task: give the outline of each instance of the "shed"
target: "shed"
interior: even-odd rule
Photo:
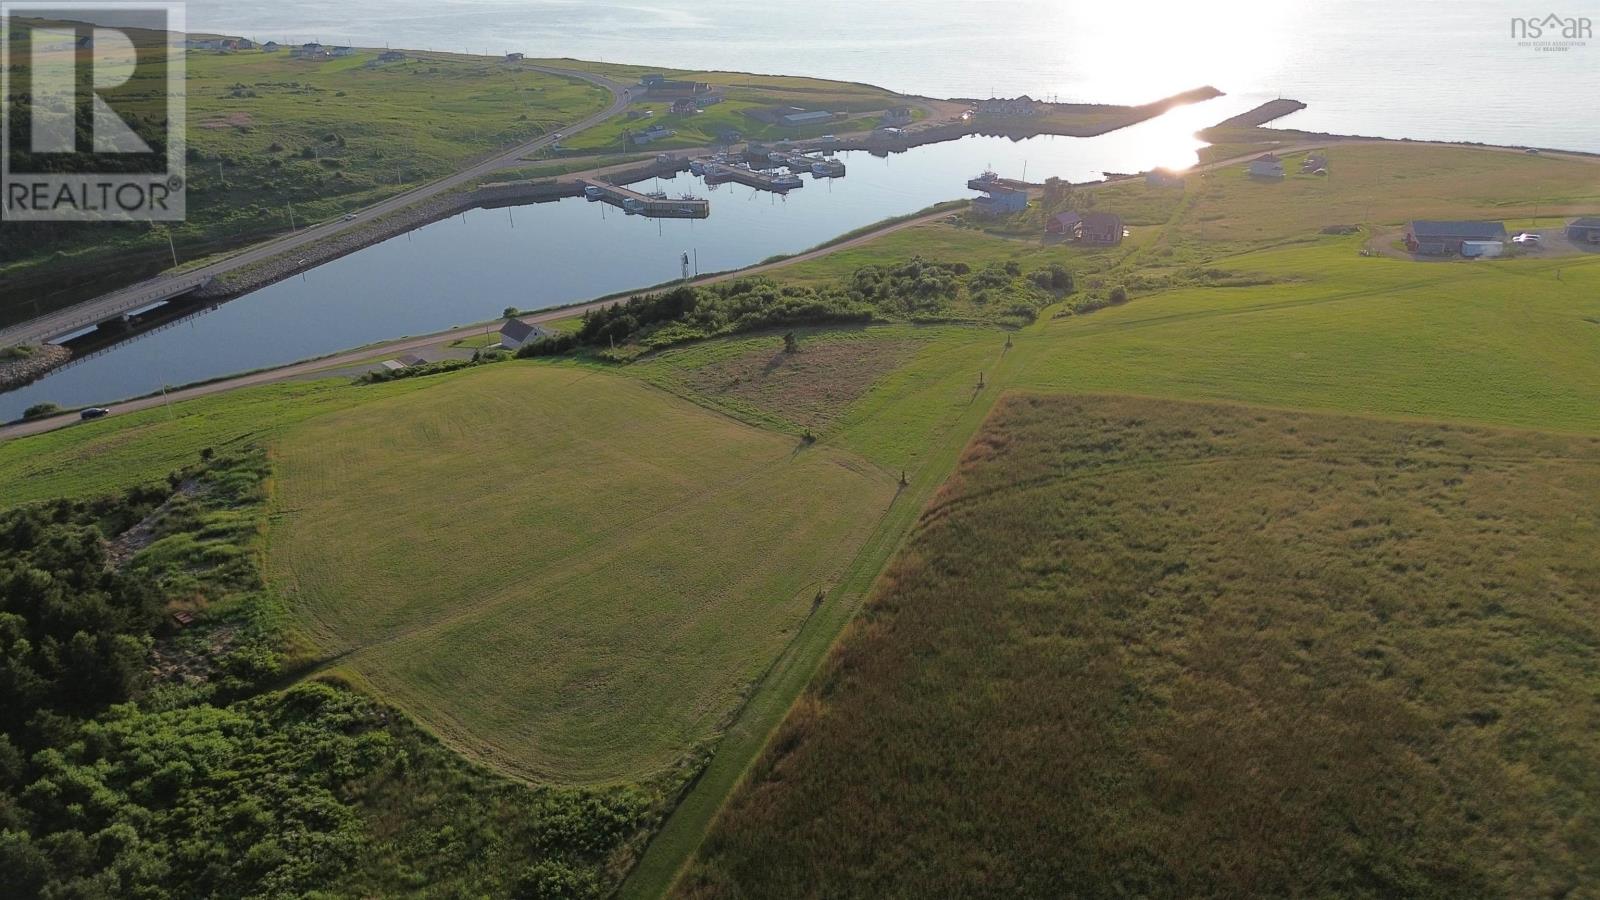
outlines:
[[[1274,154],[1269,153],[1252,161],[1248,167],[1248,174],[1252,177],[1260,178],[1281,179],[1285,177],[1285,171],[1281,159]]]
[[[1426,255],[1449,255],[1461,252],[1463,243],[1470,241],[1493,241],[1504,242],[1508,237],[1503,223],[1494,221],[1451,221],[1417,220],[1412,222],[1406,240],[1407,246],[1414,252]]]
[[[996,185],[983,187],[988,196],[979,198],[973,201],[973,210],[981,216],[997,217],[1026,211],[1030,195],[1025,190],[1017,190]]]
[[[1119,244],[1123,238],[1125,228],[1123,219],[1118,214],[1103,212],[1091,212],[1083,217],[1079,231],[1081,240],[1088,243],[1108,245]]]
[[[1073,211],[1065,211],[1050,217],[1046,224],[1047,233],[1076,237],[1079,228],[1083,220],[1082,216],[1078,213]]]
[[[801,110],[785,114],[782,118],[783,124],[791,126],[814,124],[820,122],[831,121],[834,117],[833,112]]]
[[[1600,217],[1581,217],[1570,223],[1567,228],[1567,235],[1570,240],[1579,243],[1600,244]]]
[[[505,55],[504,60],[505,62],[510,63],[522,62],[525,58],[525,54],[520,52],[510,52]]]
[[[511,318],[505,323],[500,331],[502,347],[508,350],[515,350],[554,334],[542,326],[517,318]]]
[[[1504,248],[1504,243],[1500,241],[1486,241],[1463,241],[1461,247],[1461,256],[1468,258],[1493,258],[1502,255]]]

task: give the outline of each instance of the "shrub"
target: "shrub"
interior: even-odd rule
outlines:
[[[23,421],[30,421],[54,415],[61,411],[61,407],[55,403],[45,402],[28,407],[23,414]]]
[[[1113,305],[1120,305],[1125,303],[1129,300],[1126,288],[1120,285],[1111,290],[1109,297],[1109,303]]]

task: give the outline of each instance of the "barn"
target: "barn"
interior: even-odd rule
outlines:
[[[1507,232],[1503,223],[1492,221],[1449,221],[1417,220],[1412,222],[1406,240],[1407,245],[1415,254],[1439,256],[1461,254],[1463,244],[1469,242],[1506,242]]]
[[[1600,217],[1583,217],[1575,220],[1567,226],[1567,235],[1569,239],[1576,243],[1600,244]]]

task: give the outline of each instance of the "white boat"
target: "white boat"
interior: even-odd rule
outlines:
[[[803,187],[805,182],[798,176],[793,174],[785,174],[777,176],[772,179],[773,186],[778,189],[785,190]]]
[[[836,160],[823,160],[813,163],[811,170],[814,176],[831,178],[844,176],[846,171],[843,163]]]
[[[706,163],[702,160],[696,159],[689,162],[689,170],[693,175],[700,176],[704,175],[706,168]]]

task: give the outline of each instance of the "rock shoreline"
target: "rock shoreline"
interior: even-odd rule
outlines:
[[[0,361],[0,391],[8,391],[22,387],[70,361],[72,357],[71,351],[61,346],[48,344],[32,347],[28,356]]]

